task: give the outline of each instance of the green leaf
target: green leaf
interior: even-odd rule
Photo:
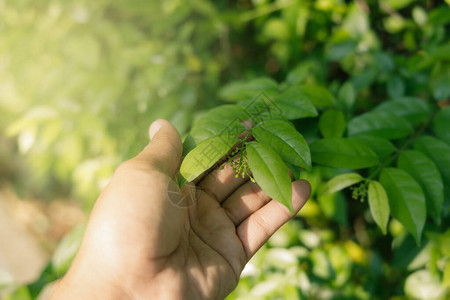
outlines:
[[[256,139],[256,140],[273,148],[281,157],[285,161],[304,168],[309,169],[311,168],[311,157],[308,145],[303,136],[290,124],[285,121],[275,120],[260,122],[257,126],[252,129],[252,132]]]
[[[431,83],[433,91],[433,95],[436,100],[439,101],[447,99],[450,97],[450,75],[445,75],[447,76],[442,76],[441,78],[433,80]]]
[[[426,196],[427,202],[426,202],[428,214],[434,219],[437,224],[440,224],[441,220],[441,211],[444,199],[444,189],[441,176],[438,169],[432,160],[422,153],[414,150],[408,150],[401,153],[397,162],[397,166],[401,169],[409,173],[421,186]]]
[[[296,119],[308,117],[314,117],[318,115],[317,111],[310,99],[303,91],[300,87],[296,86],[292,86],[274,98],[274,104],[280,108],[284,116],[288,119]]]
[[[364,180],[362,176],[357,173],[347,173],[345,174],[341,174],[336,176],[327,182],[322,189],[320,194],[323,195],[334,193],[348,187],[360,182]]]
[[[362,134],[380,137],[390,140],[391,139],[396,139],[404,137],[412,133],[413,129],[409,123],[404,119],[392,113],[381,111],[374,111],[356,117],[349,121],[347,128],[348,128],[348,134],[351,136]]]
[[[353,108],[356,100],[355,90],[351,82],[347,80],[347,82],[343,84],[339,90],[338,96],[337,98],[338,102],[344,109],[349,110]]]
[[[450,186],[450,146],[444,142],[436,138],[429,136],[422,136],[417,138],[414,144],[414,149],[419,151],[425,154],[433,160],[436,165],[439,169],[443,178],[445,186]]]
[[[370,148],[376,153],[380,160],[381,161],[383,161],[387,159],[392,154],[397,150],[393,144],[389,141],[385,139],[377,137],[371,136],[360,135],[358,136],[351,137],[352,140],[356,140],[364,144]]]
[[[299,87],[302,92],[310,99],[314,106],[318,108],[325,108],[334,106],[334,98],[332,94],[324,87],[315,85],[311,85],[310,84],[306,85],[302,85]]]
[[[383,233],[386,234],[386,229],[389,218],[390,211],[388,198],[385,190],[379,182],[375,181],[370,181],[368,189],[368,201],[371,213],[375,221]]]
[[[417,243],[420,244],[421,236],[426,218],[426,203],[424,194],[420,186],[409,174],[402,170],[395,168],[386,168],[382,170],[380,177],[380,182],[386,190],[389,200],[390,209],[392,216],[399,220],[414,237]]]
[[[343,136],[346,126],[346,122],[344,113],[340,111],[332,110],[326,110],[321,116],[319,120],[319,129],[324,138],[338,138]]]
[[[405,91],[405,86],[403,81],[400,77],[396,76],[394,76],[394,77],[387,81],[387,90],[388,94],[391,99],[399,97],[403,95]]]
[[[314,141],[310,146],[312,161],[318,164],[339,168],[358,169],[370,167],[376,165],[378,161],[377,155],[368,147],[362,143],[354,140],[343,138],[333,138],[329,139],[325,139]]]
[[[292,185],[290,176],[288,170],[281,157],[270,146],[256,142],[249,142],[246,148],[249,167],[255,180],[261,188],[268,196],[289,208],[291,212],[294,212],[292,204]]]
[[[233,102],[244,101],[250,101],[256,97],[263,92],[270,96],[275,96],[278,92],[278,86],[277,82],[270,78],[263,77],[259,78],[256,78],[249,81],[235,81],[228,84],[223,87],[219,92],[219,97],[227,101]]]
[[[437,137],[444,141],[449,145],[450,145],[450,106],[447,106],[439,111],[434,118],[432,126],[433,130],[435,133]]]
[[[193,145],[195,145],[210,138],[215,137],[220,135],[224,136],[230,134],[236,136],[244,131],[245,129],[241,122],[244,120],[249,119],[243,108],[239,105],[222,105],[209,111],[194,123],[190,133]]]
[[[414,149],[419,151],[423,153],[433,160],[436,165],[441,173],[444,185],[444,197],[450,197],[450,146],[444,142],[436,138],[429,136],[422,136],[417,138],[414,144]]]
[[[426,102],[421,100],[417,98],[407,97],[403,97],[401,98],[384,102],[376,107],[373,111],[380,111],[389,112],[405,119],[412,125],[416,125],[425,123],[428,119],[431,113],[430,106]]]
[[[220,159],[225,156],[228,152],[233,146],[232,140],[227,140],[220,136],[216,136],[201,142],[191,151],[187,155],[184,159],[181,165],[180,170],[180,174],[186,181],[190,182],[196,178],[211,167]]]

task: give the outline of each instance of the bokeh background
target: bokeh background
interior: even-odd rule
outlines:
[[[449,1],[374,0],[227,0],[133,0],[123,1],[101,0],[0,0],[0,293],[11,299],[46,299],[52,282],[65,272],[79,244],[84,224],[95,200],[119,163],[135,155],[148,141],[147,128],[155,118],[167,118],[184,136],[195,118],[206,110],[223,103],[227,96],[224,86],[231,81],[243,81],[264,76],[279,81],[325,85],[346,110],[363,113],[386,99],[404,96],[414,96],[438,101],[441,107],[447,106],[450,93]],[[420,247],[396,220],[389,222],[389,235],[383,236],[371,218],[367,205],[355,200],[346,191],[319,198],[313,196],[298,218],[283,227],[248,265],[239,286],[228,299],[445,299],[450,285],[450,230],[428,235]],[[316,168],[305,176],[315,189],[331,176],[326,168]],[[317,120],[305,125],[305,137],[314,136],[317,131]]]

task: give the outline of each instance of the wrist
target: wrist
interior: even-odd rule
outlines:
[[[49,300],[57,300],[62,299],[66,300],[77,299],[87,299],[85,300],[104,299],[112,300],[119,299],[134,299],[121,284],[108,279],[102,272],[91,270],[82,271],[74,266],[69,271],[57,284],[54,292]]]

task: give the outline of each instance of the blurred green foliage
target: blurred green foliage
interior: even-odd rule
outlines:
[[[360,1],[326,0],[252,0],[218,1],[198,0],[130,1],[117,3],[110,0],[86,1],[40,0],[0,0],[0,162],[1,174],[14,182],[19,190],[49,198],[57,194],[77,197],[89,209],[104,184],[121,161],[136,154],[147,141],[146,129],[152,120],[161,117],[170,119],[184,135],[192,120],[205,109],[247,95],[235,94],[243,85],[258,86],[252,79],[263,76],[291,85],[326,86],[332,97],[313,88],[310,92],[322,96],[316,105],[321,111],[320,118],[301,119],[294,124],[310,142],[325,137],[343,136],[349,118],[373,110],[395,110],[418,127],[428,120],[409,113],[408,105],[400,109],[384,104],[388,100],[407,101],[413,97],[433,108],[431,114],[439,113],[431,129],[424,127],[425,133],[433,133],[448,146],[448,108],[450,93],[449,1],[410,0]],[[287,225],[254,257],[244,272],[239,286],[230,299],[446,299],[450,285],[449,185],[444,185],[445,196],[441,225],[436,225],[430,220],[426,223],[420,247],[397,220],[390,220],[385,236],[378,228],[366,204],[351,199],[351,193],[344,191],[322,196],[317,192],[332,178],[342,171],[315,166],[311,172],[302,171],[301,176],[312,182],[313,194],[298,218]],[[65,272],[81,235],[78,229],[67,237],[38,281],[15,292],[10,299],[34,298],[45,285]],[[378,156],[390,156],[381,150],[391,147],[372,141]],[[442,173],[448,174],[444,165],[438,165]],[[325,125],[331,122],[337,123],[333,129]]]

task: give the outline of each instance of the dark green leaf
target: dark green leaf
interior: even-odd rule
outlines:
[[[180,174],[186,181],[190,182],[196,178],[211,167],[220,159],[225,156],[232,147],[234,143],[230,140],[227,140],[220,136],[215,136],[200,143],[191,151],[187,155],[184,159],[181,165],[180,170]]]
[[[439,111],[434,118],[432,126],[433,126],[433,130],[437,136],[438,137],[449,145],[450,145],[450,106],[447,106]]]
[[[349,121],[347,126],[349,135],[351,136],[363,134],[368,135],[375,136],[387,139],[396,139],[404,137],[412,133],[413,129],[409,123],[406,120],[391,113],[382,111],[377,111],[375,112],[370,112],[356,117]]]
[[[409,174],[402,170],[395,168],[385,168],[381,173],[380,178],[380,182],[386,190],[389,200],[390,209],[392,216],[399,220],[414,237],[417,243],[420,244],[421,236],[426,218],[426,203],[424,194],[420,186]]]
[[[446,75],[434,80],[431,84],[432,86],[434,98],[438,101],[448,99],[450,96],[450,75]]]
[[[274,99],[275,105],[279,107],[282,111],[284,116],[288,119],[296,119],[308,117],[314,117],[318,115],[317,111],[310,99],[303,91],[300,87],[296,86],[292,86],[285,91],[279,95]]]
[[[373,111],[380,111],[389,112],[401,117],[402,117],[408,121],[413,125],[424,123],[427,121],[431,113],[430,106],[426,102],[421,100],[417,98],[407,97],[409,98],[403,97],[401,98],[384,102],[376,107]]]
[[[351,40],[343,42],[334,44],[333,44],[329,47],[326,56],[328,60],[333,61],[339,61],[343,59],[348,55],[354,51],[357,44],[355,41]]]
[[[417,138],[414,144],[414,149],[418,150],[426,155],[432,159],[438,168],[442,176],[443,181],[444,185],[444,197],[450,197],[450,146],[444,142],[436,138],[429,136],[423,136],[418,138]]]
[[[256,139],[256,140],[273,148],[281,157],[285,161],[304,168],[309,169],[311,168],[311,157],[308,145],[303,137],[292,125],[287,122],[278,120],[263,121],[253,128],[252,132]]]
[[[347,173],[345,174],[341,174],[336,176],[327,182],[322,189],[320,194],[323,195],[334,193],[341,190],[360,182],[364,180],[362,176],[357,173]]]
[[[392,72],[395,66],[394,62],[390,55],[384,52],[376,52],[374,55],[374,57],[376,64],[380,71],[387,72]]]
[[[368,147],[362,143],[354,140],[343,138],[334,138],[330,139],[324,139],[313,142],[310,146],[312,161],[318,164],[339,168],[360,169],[376,165],[378,163],[378,159],[375,153]]]
[[[385,139],[377,137],[371,136],[360,135],[360,136],[351,137],[351,139],[356,140],[361,142],[373,150],[377,155],[380,159],[380,161],[384,161],[385,160],[392,154],[396,151],[396,149],[394,145],[389,141]]]
[[[324,138],[338,138],[343,136],[346,126],[346,122],[345,117],[343,112],[334,110],[326,110],[321,116],[319,120],[319,129]]]
[[[375,221],[383,233],[386,234],[386,229],[389,218],[390,211],[388,199],[386,192],[382,185],[376,181],[370,181],[368,189],[368,201],[371,213]]]
[[[365,69],[362,73],[358,74],[352,78],[352,83],[356,91],[364,89],[368,87],[372,84],[376,77],[378,73],[378,72],[375,68],[371,68],[369,69]]]
[[[287,168],[280,156],[269,146],[256,142],[249,142],[246,148],[247,152],[248,164],[255,180],[261,188],[268,196],[289,208],[291,212],[293,212],[292,201],[292,188],[291,179]]]
[[[394,76],[394,77],[387,81],[387,91],[390,98],[393,99],[401,96],[404,95],[405,89],[404,83],[402,79],[399,77],[398,76]]]
[[[440,224],[441,214],[441,210],[444,198],[444,195],[442,179],[438,169],[432,160],[422,153],[414,150],[406,150],[399,157],[397,164],[399,168],[407,172],[419,183],[427,198],[427,213],[433,218],[437,224]]]

